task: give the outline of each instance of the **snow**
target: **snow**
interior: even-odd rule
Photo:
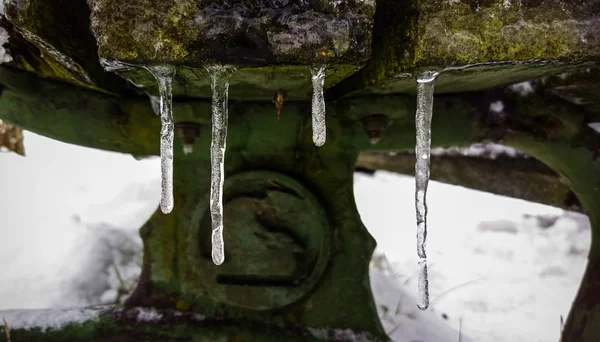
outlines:
[[[518,157],[527,158],[527,155],[510,147],[498,144],[486,144],[478,143],[465,148],[454,147],[444,148],[433,148],[431,151],[431,155],[438,156],[453,156],[460,155],[470,157],[478,157],[491,159],[495,159],[499,157],[508,157],[513,158]]]
[[[600,133],[600,122],[591,122],[593,123],[588,123],[588,126],[593,129],[597,132]]]
[[[496,101],[491,103],[490,104],[489,111],[493,113],[502,113],[505,107],[502,101]]]
[[[4,45],[8,44],[9,43],[9,39],[10,37],[8,33],[4,28],[0,27],[0,64],[3,63],[7,63],[13,60],[12,57],[5,48]],[[4,12],[3,6],[5,5],[0,1],[1,5],[0,9],[0,13]]]
[[[94,253],[107,249],[111,244],[98,239],[112,231],[120,231],[120,236],[127,236],[138,244],[137,252],[142,244],[136,230],[147,220],[157,207],[160,188],[159,172],[160,164],[156,157],[138,161],[128,155],[100,151],[57,142],[25,131],[24,139],[29,154],[25,158],[11,153],[0,154],[0,191],[2,195],[0,205],[0,259],[2,263],[2,280],[0,284],[0,309],[24,308],[29,309],[98,304],[98,298],[93,302],[85,299],[89,296],[84,293],[68,293],[81,280],[93,275],[88,282],[108,282],[104,277],[104,271],[96,274],[96,268],[92,267],[85,273],[86,269],[100,257]],[[107,245],[103,249],[93,245],[101,243]],[[74,283],[68,290],[64,283]],[[114,258],[110,255],[101,258]]]
[[[12,310],[0,311],[0,315],[6,322],[10,330],[21,329],[40,328],[43,332],[55,329],[60,329],[71,323],[78,323],[96,319],[108,308],[98,307],[93,308],[82,308],[64,309],[60,310],[56,309],[26,310]]]
[[[373,176],[355,174],[355,192],[357,205],[363,221],[379,244],[371,268],[371,283],[378,311],[385,329],[397,342],[457,342],[461,329],[461,341],[503,342],[558,341],[560,316],[566,317],[584,271],[590,239],[589,224],[585,216],[550,207],[432,182],[428,188],[429,223],[428,250],[431,299],[429,311],[421,312],[416,306],[416,255],[414,251],[414,178],[377,171]],[[141,242],[136,230],[157,210],[160,194],[159,161],[156,157],[137,161],[130,156],[67,145],[25,131],[28,156],[24,158],[13,154],[0,154],[0,188],[2,192],[0,207],[0,260],[3,264],[0,286],[0,310],[56,307],[51,311],[1,311],[11,328],[42,321],[48,328],[75,319],[94,319],[99,313],[85,309],[67,310],[64,307],[114,303],[121,284],[113,269],[115,264],[125,282],[134,281],[139,273]],[[137,314],[154,321],[157,313],[144,310]]]
[[[509,86],[508,88],[512,91],[520,95],[521,96],[526,96],[531,94],[535,92],[535,90],[532,82],[531,81],[527,81],[525,82],[517,83]]]
[[[135,308],[136,311],[137,309],[137,321],[140,322],[154,322],[158,321],[162,318],[162,314],[154,310],[143,308]]]
[[[475,341],[510,342],[558,341],[560,316],[566,317],[585,268],[590,240],[589,222],[585,216],[573,213],[564,213],[559,209],[435,182],[431,182],[428,191],[429,225],[428,246],[430,289],[430,313],[458,331],[461,320],[463,341],[466,335]],[[364,223],[378,243],[376,253],[386,255],[394,285],[406,293],[401,295],[391,289],[387,294],[373,283],[376,304],[388,307],[387,327],[407,319],[401,314],[393,315],[397,302],[407,309],[413,309],[417,297],[415,264],[418,258],[414,254],[413,178],[380,171],[371,176],[355,174],[355,194],[358,208]],[[393,335],[394,341],[458,341],[457,333],[445,338],[427,335],[432,329],[426,329],[417,337],[406,338],[399,327]],[[538,222],[553,216],[558,216],[557,222],[547,228],[539,227]]]

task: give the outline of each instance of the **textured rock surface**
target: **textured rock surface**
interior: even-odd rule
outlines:
[[[11,54],[24,57],[27,66],[17,62],[14,66],[35,72],[39,75],[57,79],[84,86],[100,88],[114,92],[120,92],[127,88],[128,84],[116,75],[104,71],[97,57],[97,48],[95,40],[90,30],[89,9],[85,1],[73,0],[5,0],[3,13],[10,23],[6,23],[2,19],[2,25],[11,30],[11,41],[16,40],[25,41],[16,46],[12,45]]]
[[[448,78],[449,82],[436,85],[436,92],[456,92],[476,90],[556,73],[580,62],[600,57],[600,2],[596,0],[567,1],[561,0],[420,0],[406,1],[405,6],[398,6],[394,0],[379,0],[374,33],[373,55],[367,66],[358,74],[344,82],[338,90],[337,95],[355,91],[366,93],[399,93],[411,91],[414,87],[411,74],[426,69],[439,69],[485,63],[467,77],[453,76]]]
[[[372,19],[375,8],[375,0],[358,0],[344,1],[332,0],[310,1],[301,0],[207,1],[180,0],[176,1],[138,0],[127,2],[112,0],[90,0],[91,26],[98,43],[100,57],[110,61],[118,61],[136,65],[146,65],[166,63],[180,66],[174,89],[175,96],[209,97],[209,85],[202,66],[214,63],[229,64],[253,69],[242,71],[232,78],[232,98],[257,99],[269,101],[271,96],[279,89],[287,90],[290,99],[308,99],[310,92],[310,78],[306,66],[313,64],[330,64],[328,87],[356,71],[370,55]],[[129,72],[121,74],[136,84],[152,84],[152,80],[146,72]],[[245,88],[236,93],[236,83]]]

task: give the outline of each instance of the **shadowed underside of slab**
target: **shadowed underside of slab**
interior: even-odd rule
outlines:
[[[260,67],[241,67],[230,78],[229,96],[233,99],[237,99],[269,102],[277,91],[284,90],[286,95],[286,100],[306,100],[311,98],[312,90],[311,75],[309,67],[305,65],[271,65]],[[187,98],[211,98],[210,78],[205,69],[181,66],[177,68],[173,84],[173,96]],[[116,72],[142,90],[154,96],[158,96],[158,90],[156,80],[146,69],[132,66],[121,66]],[[358,65],[328,65],[326,71],[325,88],[329,88],[336,84],[344,78],[360,69]]]
[[[365,68],[340,84],[334,91],[335,95],[383,93],[399,93],[414,92],[414,74],[427,69],[440,70],[445,68],[477,65],[476,69],[469,68],[469,76],[465,77],[455,69],[447,84],[440,83],[435,90],[441,92],[457,92],[479,90],[558,73],[581,65],[585,61],[597,61],[600,54],[600,1],[594,0],[569,1],[555,0],[419,0],[405,1],[403,7],[391,0],[380,0],[375,21],[372,57]]]

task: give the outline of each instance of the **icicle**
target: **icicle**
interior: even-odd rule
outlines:
[[[435,80],[439,73],[437,72],[424,72],[417,77],[417,100],[416,123],[416,158],[415,175],[416,187],[415,191],[417,227],[417,249],[419,260],[418,298],[417,303],[418,308],[425,311],[429,305],[428,275],[427,270],[427,258],[425,249],[427,232],[427,214],[426,195],[429,179],[429,175],[431,136],[431,124],[433,108],[433,100]]]
[[[229,78],[235,70],[235,67],[227,66],[213,65],[205,67],[211,78],[211,85],[213,93],[212,102],[212,131],[211,154],[211,179],[210,208],[212,223],[212,256],[213,262],[217,265],[223,264],[224,260],[223,221],[222,195],[224,176],[224,159],[226,147],[226,143],[228,119],[228,98]]]
[[[175,74],[175,69],[169,66],[154,66],[147,68],[156,79],[158,83],[160,98],[160,113],[162,125],[161,129],[160,138],[161,170],[162,181],[160,207],[162,212],[165,214],[171,213],[174,205],[173,192],[173,154],[174,126],[172,110],[172,81]]]
[[[325,71],[326,65],[319,66],[312,66],[310,69],[312,76],[313,97],[312,98],[312,120],[313,142],[317,147],[323,146],[326,140],[326,121],[325,117],[326,113],[323,91],[325,76]]]

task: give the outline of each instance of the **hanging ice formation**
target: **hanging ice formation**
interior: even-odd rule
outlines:
[[[211,86],[213,94],[212,99],[212,131],[211,154],[211,178],[210,201],[210,209],[212,224],[212,257],[214,264],[219,265],[223,263],[224,259],[223,218],[222,196],[224,176],[224,160],[226,147],[226,143],[228,119],[228,98],[229,78],[236,68],[229,66],[213,65],[205,67],[211,78]]]
[[[162,125],[160,135],[161,174],[161,191],[160,206],[161,210],[165,215],[172,211],[174,205],[173,192],[173,154],[174,126],[172,110],[172,81],[175,74],[175,69],[169,66],[154,66],[147,68],[156,79],[158,83],[160,102],[159,108]]]
[[[325,71],[326,65],[322,65],[320,66],[314,66],[310,67],[312,78],[313,95],[312,100],[312,122],[313,142],[317,147],[323,146],[326,140],[326,121],[325,117],[326,113],[324,96],[323,91],[325,76]]]
[[[417,251],[419,259],[418,264],[418,292],[417,305],[419,309],[426,310],[429,305],[429,298],[427,260],[425,247],[426,243],[427,229],[427,213],[426,194],[428,185],[430,170],[431,125],[433,110],[433,100],[435,80],[439,73],[438,72],[428,71],[417,76],[417,97],[416,126],[416,155],[415,178],[416,183],[415,196],[416,215],[417,221]]]

